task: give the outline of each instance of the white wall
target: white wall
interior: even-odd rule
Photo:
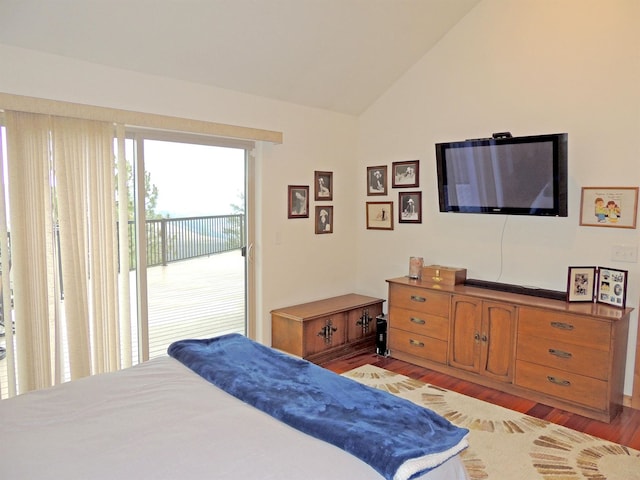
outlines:
[[[397,224],[392,232],[365,230],[363,214],[358,225],[358,291],[383,297],[387,291],[384,279],[408,273],[408,256],[423,256],[426,262],[467,268],[469,277],[565,291],[568,265],[597,265],[629,270],[628,305],[638,308],[639,264],[611,261],[611,245],[638,245],[638,229],[579,227],[580,190],[582,186],[638,186],[640,182],[640,41],[640,2],[634,0],[601,1],[597,0],[484,0],[359,119],[359,183],[365,183],[366,167],[420,158],[420,189],[423,193],[423,224]],[[569,133],[569,216],[565,218],[542,218],[438,213],[434,143],[489,136],[502,130],[521,135],[565,132]],[[625,393],[631,395],[638,311],[632,314],[626,375]],[[363,212],[365,202],[382,198],[369,196],[360,188],[358,201]],[[391,190],[387,200],[395,201],[397,218],[398,189]]]
[[[263,144],[258,149],[261,154],[256,170],[258,229],[254,253],[258,267],[258,340],[270,344],[270,310],[295,303],[314,300],[353,291],[355,283],[355,260],[352,240],[355,235],[355,228],[350,211],[355,202],[352,180],[356,174],[356,118],[316,109],[307,108],[215,88],[109,68],[56,56],[0,45],[0,92],[196,119],[284,132],[284,142],[280,145]],[[314,170],[333,171],[334,201],[321,203],[334,206],[334,234],[316,235],[314,231],[313,208],[316,203],[310,198],[310,219],[287,220],[287,185],[310,185],[313,196]]]

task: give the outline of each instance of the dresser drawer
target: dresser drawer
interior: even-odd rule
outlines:
[[[439,293],[416,287],[406,286],[391,284],[389,290],[389,304],[397,307],[411,310],[415,310],[437,316],[448,317],[449,311],[450,295]]]
[[[517,358],[526,361],[592,377],[607,380],[609,363],[608,352],[594,349],[553,339],[531,336],[519,336],[517,344]]]
[[[448,318],[419,312],[414,310],[409,310],[392,306],[390,309],[390,323],[392,327],[411,332],[447,341],[449,334],[449,322]]]
[[[444,364],[446,363],[447,349],[447,342],[444,341],[394,328],[389,329],[389,346],[392,356],[394,350],[400,351],[418,357]]]
[[[609,408],[607,398],[608,386],[607,382],[545,366],[533,364],[522,360],[517,360],[516,364],[515,381],[517,385],[550,395],[571,402],[604,411]]]
[[[611,323],[575,315],[562,314],[555,312],[522,307],[519,312],[518,337],[525,336],[535,336],[558,340],[599,350],[608,351],[610,347]]]

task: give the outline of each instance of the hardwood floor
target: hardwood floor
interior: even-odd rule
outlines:
[[[623,407],[622,413],[616,417],[611,424],[604,423],[495,390],[468,382],[396,359],[382,357],[371,353],[365,353],[329,361],[321,366],[337,373],[342,373],[365,364],[372,364],[393,372],[498,405],[538,418],[636,449],[640,451],[640,410]]]

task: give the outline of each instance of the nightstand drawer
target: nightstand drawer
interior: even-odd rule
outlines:
[[[426,289],[392,284],[389,289],[389,303],[396,307],[423,312],[438,316],[448,317],[449,311],[450,296],[446,294],[437,293]]]
[[[392,327],[411,332],[447,341],[449,334],[449,322],[448,318],[419,312],[414,310],[409,310],[392,306],[390,309],[390,322]]]
[[[447,342],[429,337],[391,328],[389,332],[389,347],[393,357],[393,351],[396,350],[418,357],[444,364],[446,363],[447,349]]]
[[[528,362],[547,366],[604,380],[608,379],[608,367],[609,363],[608,352],[585,347],[553,339],[530,336],[519,336],[517,346],[517,358]]]
[[[600,350],[608,351],[610,347],[611,326],[610,322],[599,321],[592,318],[587,318],[577,315],[570,315],[522,307],[519,312],[519,319],[518,336],[536,336],[558,340]]]
[[[518,359],[516,363],[515,383],[519,386],[559,398],[574,403],[580,404],[603,411],[608,408],[607,400],[608,384],[604,381],[544,366],[529,363]]]

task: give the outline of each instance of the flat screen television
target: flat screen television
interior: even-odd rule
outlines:
[[[561,133],[532,136],[516,137],[507,136],[494,138],[477,139],[436,144],[436,154],[439,206],[441,212],[550,216],[567,217],[567,154],[568,134]]]

